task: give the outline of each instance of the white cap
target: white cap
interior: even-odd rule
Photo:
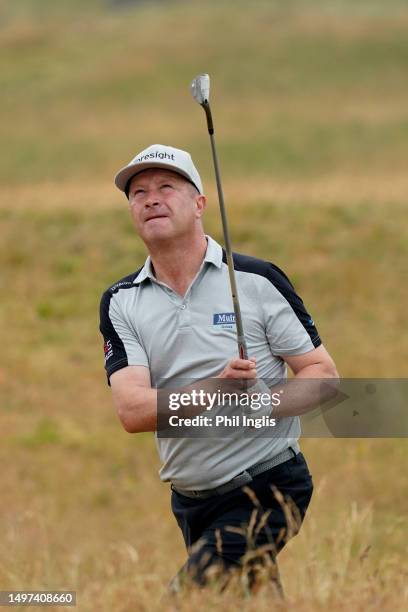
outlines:
[[[126,193],[129,180],[135,175],[150,168],[162,168],[170,170],[182,175],[194,185],[198,190],[200,194],[204,194],[201,179],[189,153],[183,150],[159,144],[156,144],[149,147],[138,154],[130,161],[128,165],[121,169],[115,176],[115,185],[122,191]]]

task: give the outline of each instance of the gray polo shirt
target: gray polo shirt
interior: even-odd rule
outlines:
[[[160,388],[180,379],[198,380],[217,376],[229,361],[237,355],[236,332],[225,251],[211,237],[207,237],[208,245],[206,255],[199,271],[183,298],[155,277],[149,256],[141,269],[117,282],[103,294],[100,312],[101,320],[100,329],[104,337],[105,367],[108,378],[117,370],[131,365],[146,366],[150,369],[152,387]],[[319,346],[321,341],[313,321],[286,275],[275,265],[255,258],[233,253],[234,265],[249,356],[256,356],[258,377],[264,379],[286,378],[286,369],[282,356],[303,354]],[[265,437],[262,432],[226,438],[163,438],[155,436],[162,463],[160,478],[184,489],[205,489],[220,486],[248,467],[271,457],[290,446],[296,447],[300,432],[299,417],[279,419],[273,438]]]

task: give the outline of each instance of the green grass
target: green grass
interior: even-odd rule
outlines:
[[[387,14],[365,11],[353,13],[353,18],[325,9],[317,2],[307,12],[301,3],[292,3],[286,10],[275,4],[259,3],[251,10],[228,10],[228,3],[202,5],[176,2],[173,8],[165,4],[138,7],[125,13],[88,7],[83,11],[69,11],[70,19],[50,13],[45,19],[11,19],[3,30],[0,61],[1,112],[8,120],[1,123],[0,136],[7,144],[0,158],[0,180],[18,184],[45,180],[85,179],[91,172],[96,180],[111,175],[116,165],[152,139],[176,142],[203,156],[207,152],[202,114],[194,107],[188,93],[188,84],[196,72],[204,69],[212,75],[214,89],[213,98],[217,132],[225,172],[233,177],[247,170],[253,175],[294,177],[342,169],[357,172],[371,167],[393,170],[407,157],[407,88],[405,74],[408,56],[407,13],[390,10]],[[181,18],[190,23],[188,28],[179,26]],[[371,112],[379,115],[373,122]]]

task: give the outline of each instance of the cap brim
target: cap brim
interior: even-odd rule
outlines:
[[[190,183],[194,184],[199,191],[199,187],[192,181],[190,176],[177,167],[173,166],[172,164],[168,164],[164,162],[146,162],[127,166],[121,169],[116,175],[114,181],[117,188],[123,192],[125,192],[127,184],[132,177],[147,169],[156,168],[160,168],[172,171],[186,178]]]

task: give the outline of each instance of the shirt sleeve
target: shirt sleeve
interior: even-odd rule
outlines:
[[[100,304],[100,331],[104,340],[105,368],[109,384],[109,378],[116,371],[129,365],[139,365],[149,367],[148,359],[145,351],[136,332],[131,326],[121,309],[118,297],[118,293],[113,293],[109,290],[103,294]]]
[[[265,277],[268,282],[264,284],[264,289],[262,297],[265,324],[267,337],[273,354],[278,356],[302,354],[316,348],[322,343],[313,319],[289,279],[283,271],[273,264],[267,264]]]

